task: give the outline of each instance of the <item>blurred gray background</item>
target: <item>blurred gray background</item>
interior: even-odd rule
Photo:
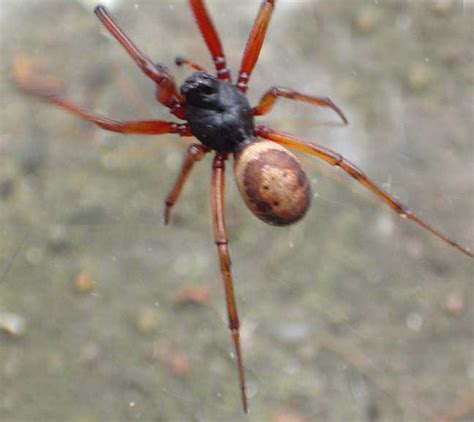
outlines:
[[[251,412],[246,419],[242,412],[216,252],[212,239],[209,208],[210,156],[196,167],[167,227],[162,224],[163,200],[177,174],[188,141],[172,136],[151,137],[125,136],[105,131],[16,91],[8,68],[18,53],[37,61],[45,74],[58,77],[69,99],[111,117],[123,119],[169,119],[166,109],[153,101],[153,85],[103,29],[91,10],[95,2],[64,0],[0,1],[1,44],[0,187],[0,420],[5,421],[269,421],[273,422],[330,421],[469,420],[474,400],[470,389],[474,378],[472,282],[473,262],[413,224],[402,220],[342,172],[298,153],[313,182],[314,204],[305,219],[292,227],[274,228],[261,223],[246,208],[237,191],[229,162],[227,176],[227,218]],[[408,206],[463,245],[473,246],[473,103],[473,9],[468,1],[373,1],[279,0],[248,94],[253,105],[271,85],[287,86],[309,94],[330,96],[347,114],[351,125],[339,128],[334,113],[284,100],[258,122],[311,139],[345,155]],[[211,61],[185,0],[107,2],[118,22],[142,50],[155,60],[168,65],[180,83],[191,72],[173,66],[175,55],[186,55],[212,71]],[[235,75],[260,0],[207,1]]]

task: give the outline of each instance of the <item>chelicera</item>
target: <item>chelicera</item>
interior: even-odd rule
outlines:
[[[194,164],[202,159],[208,152],[213,152],[211,187],[211,208],[214,238],[217,247],[224,284],[229,324],[236,356],[243,409],[248,409],[239,331],[239,322],[234,294],[224,210],[224,173],[226,160],[232,155],[234,159],[234,173],[239,190],[250,211],[267,224],[286,225],[299,221],[308,210],[311,198],[310,183],[298,159],[284,147],[291,147],[313,155],[329,164],[340,168],[364,185],[402,217],[411,220],[467,256],[474,257],[473,253],[422,220],[413,212],[368,178],[363,171],[337,153],[290,134],[255,124],[254,118],[268,113],[279,98],[285,98],[330,108],[347,124],[346,116],[329,98],[305,95],[290,89],[275,87],[268,90],[255,107],[251,107],[245,95],[249,80],[260,53],[276,0],[263,0],[248,39],[236,83],[233,85],[221,43],[203,0],[188,0],[202,36],[211,54],[217,74],[213,75],[186,58],[176,58],[176,64],[190,66],[195,72],[178,88],[174,79],[165,67],[150,60],[133,43],[112,18],[103,6],[96,6],[95,13],[107,30],[118,41],[139,67],[156,84],[156,99],[182,122],[150,120],[128,121],[117,121],[95,114],[72,103],[55,93],[42,78],[20,66],[13,66],[14,76],[19,87],[28,94],[35,95],[107,130],[123,133],[155,135],[174,134],[184,137],[194,136],[199,142],[188,147],[179,175],[166,200],[164,219],[168,224],[172,209]]]

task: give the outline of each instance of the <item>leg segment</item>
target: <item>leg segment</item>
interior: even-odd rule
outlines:
[[[248,88],[248,84],[250,76],[257,61],[263,44],[267,29],[269,24],[276,0],[263,0],[263,2],[258,13],[248,39],[242,60],[237,82],[237,86],[244,94]]]
[[[219,255],[221,272],[224,284],[229,323],[229,327],[231,331],[237,361],[242,403],[245,412],[247,413],[247,398],[244,375],[242,355],[240,347],[239,320],[234,296],[232,276],[230,268],[231,264],[230,257],[228,250],[228,241],[224,213],[224,179],[226,154],[222,153],[216,153],[212,167],[211,200],[211,207],[214,237]]]
[[[185,156],[181,169],[180,173],[172,189],[168,195],[165,204],[165,209],[164,218],[165,224],[168,224],[170,217],[171,209],[175,204],[188,177],[194,165],[198,161],[200,161],[209,150],[208,148],[200,144],[192,144],[188,149]]]
[[[38,70],[35,62],[23,57],[20,57],[12,62],[12,76],[19,89],[28,95],[32,95],[40,98],[84,119],[96,124],[104,129],[122,133],[145,134],[154,135],[168,133],[174,133],[184,136],[191,136],[191,132],[187,124],[179,124],[171,122],[153,120],[139,121],[120,121],[107,118],[89,111],[55,94],[58,89],[59,85],[58,81],[53,78],[46,76],[42,76]]]
[[[184,57],[179,56],[175,58],[175,64],[178,66],[186,65],[196,71],[201,72],[205,72],[206,70],[202,67],[200,65],[196,64],[188,59]]]
[[[189,128],[186,124],[179,124],[172,122],[154,120],[140,121],[120,121],[111,119],[95,114],[68,101],[60,97],[54,96],[49,96],[46,100],[84,119],[96,124],[106,130],[122,133],[155,135],[169,133],[174,133],[183,136],[191,136]]]
[[[205,6],[204,5],[203,0],[189,0],[192,11],[201,33],[213,59],[217,73],[217,77],[222,80],[231,81],[231,76],[230,71],[227,67],[226,60],[220,40],[216,30]]]
[[[78,116],[93,123],[106,130],[122,133],[154,135],[170,133],[178,134],[181,136],[191,136],[191,132],[187,124],[179,124],[172,122],[154,120],[138,121],[122,121],[110,119],[91,112],[72,103],[67,100],[55,95],[50,95],[37,93],[31,91],[27,93],[39,96],[45,100]]]
[[[331,165],[339,167],[360,183],[364,185],[402,217],[413,221],[443,241],[469,257],[474,257],[473,253],[447,237],[436,229],[419,218],[413,212],[390,195],[367,177],[363,171],[358,168],[339,154],[323,147],[281,131],[276,131],[264,126],[258,126],[255,130],[256,135],[283,145],[296,148],[317,157]]]
[[[155,64],[138,49],[112,18],[103,6],[97,6],[93,11],[113,37],[118,41],[137,64],[143,72],[157,84],[157,90],[156,97],[158,101],[168,107],[172,113],[181,118],[184,116],[182,108],[183,100],[180,94],[173,78],[163,66]]]
[[[269,112],[278,98],[280,97],[304,102],[311,104],[330,108],[336,112],[345,124],[347,124],[348,120],[342,111],[327,97],[319,97],[309,96],[290,89],[279,87],[271,87],[262,97],[258,105],[252,109],[252,114],[255,116],[263,115]]]

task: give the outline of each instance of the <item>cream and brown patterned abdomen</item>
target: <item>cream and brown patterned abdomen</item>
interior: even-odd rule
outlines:
[[[238,188],[245,202],[251,211],[264,222],[274,225],[286,225],[294,223],[304,216],[311,202],[311,191],[308,179],[297,158],[283,147],[270,141],[256,141],[246,146],[235,154],[234,170]]]

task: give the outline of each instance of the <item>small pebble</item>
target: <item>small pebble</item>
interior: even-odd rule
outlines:
[[[465,49],[462,46],[454,44],[447,44],[449,45],[444,45],[438,48],[437,52],[437,56],[445,65],[452,66],[461,63],[464,58],[467,57]]]
[[[91,366],[95,364],[99,359],[101,355],[101,350],[98,344],[92,342],[86,344],[81,348],[80,353],[80,362],[86,365]]]
[[[88,293],[92,290],[94,282],[94,281],[90,272],[83,270],[75,276],[74,281],[74,287],[77,293],[79,293],[83,294]]]
[[[437,15],[442,17],[446,16],[453,10],[454,4],[454,0],[432,0],[431,5],[431,9],[433,13]]]
[[[49,229],[48,238],[48,245],[53,252],[60,252],[64,250],[67,246],[67,233],[65,227],[61,225],[54,225]]]
[[[451,315],[456,316],[461,315],[464,310],[464,299],[462,295],[458,293],[454,292],[450,292],[446,297],[444,306],[446,311]]]
[[[186,375],[189,371],[191,366],[189,359],[182,355],[177,355],[172,356],[168,363],[171,370],[175,375],[182,376]]]
[[[159,323],[159,319],[158,314],[156,310],[152,308],[145,308],[140,310],[135,320],[135,326],[138,332],[142,334],[147,335],[151,334],[156,331]]]
[[[406,318],[406,327],[415,332],[419,332],[422,328],[423,324],[423,319],[422,317],[419,313],[415,312],[411,312]]]
[[[170,347],[162,347],[153,349],[152,357],[152,361],[160,362],[166,366],[173,374],[180,376],[186,376],[191,368],[191,362],[189,358],[180,352],[180,351]]]
[[[379,15],[378,11],[375,7],[371,6],[367,6],[360,9],[357,13],[355,17],[353,22],[355,29],[359,32],[363,34],[367,34],[373,31],[376,27],[379,21]]]
[[[301,362],[306,363],[314,362],[319,352],[319,348],[313,344],[312,343],[308,344],[307,344],[302,347],[297,351],[297,355]]]
[[[3,332],[13,337],[20,337],[25,334],[27,326],[25,318],[17,314],[12,313],[8,312],[0,312],[0,332]]]
[[[210,299],[210,290],[206,287],[184,287],[178,291],[175,301],[175,305],[182,305],[195,304],[204,305],[208,303]]]
[[[274,327],[273,331],[277,337],[281,340],[288,342],[297,342],[302,340],[306,338],[309,334],[311,330],[311,326],[307,323],[303,322],[284,322],[286,323],[281,323]]]
[[[305,417],[297,413],[293,410],[288,409],[284,408],[280,408],[273,413],[271,421],[274,422],[308,422],[309,420]]]
[[[411,66],[406,76],[406,80],[409,88],[413,91],[417,92],[422,91],[427,87],[430,82],[432,77],[432,73],[430,67],[425,64],[416,64]]]

